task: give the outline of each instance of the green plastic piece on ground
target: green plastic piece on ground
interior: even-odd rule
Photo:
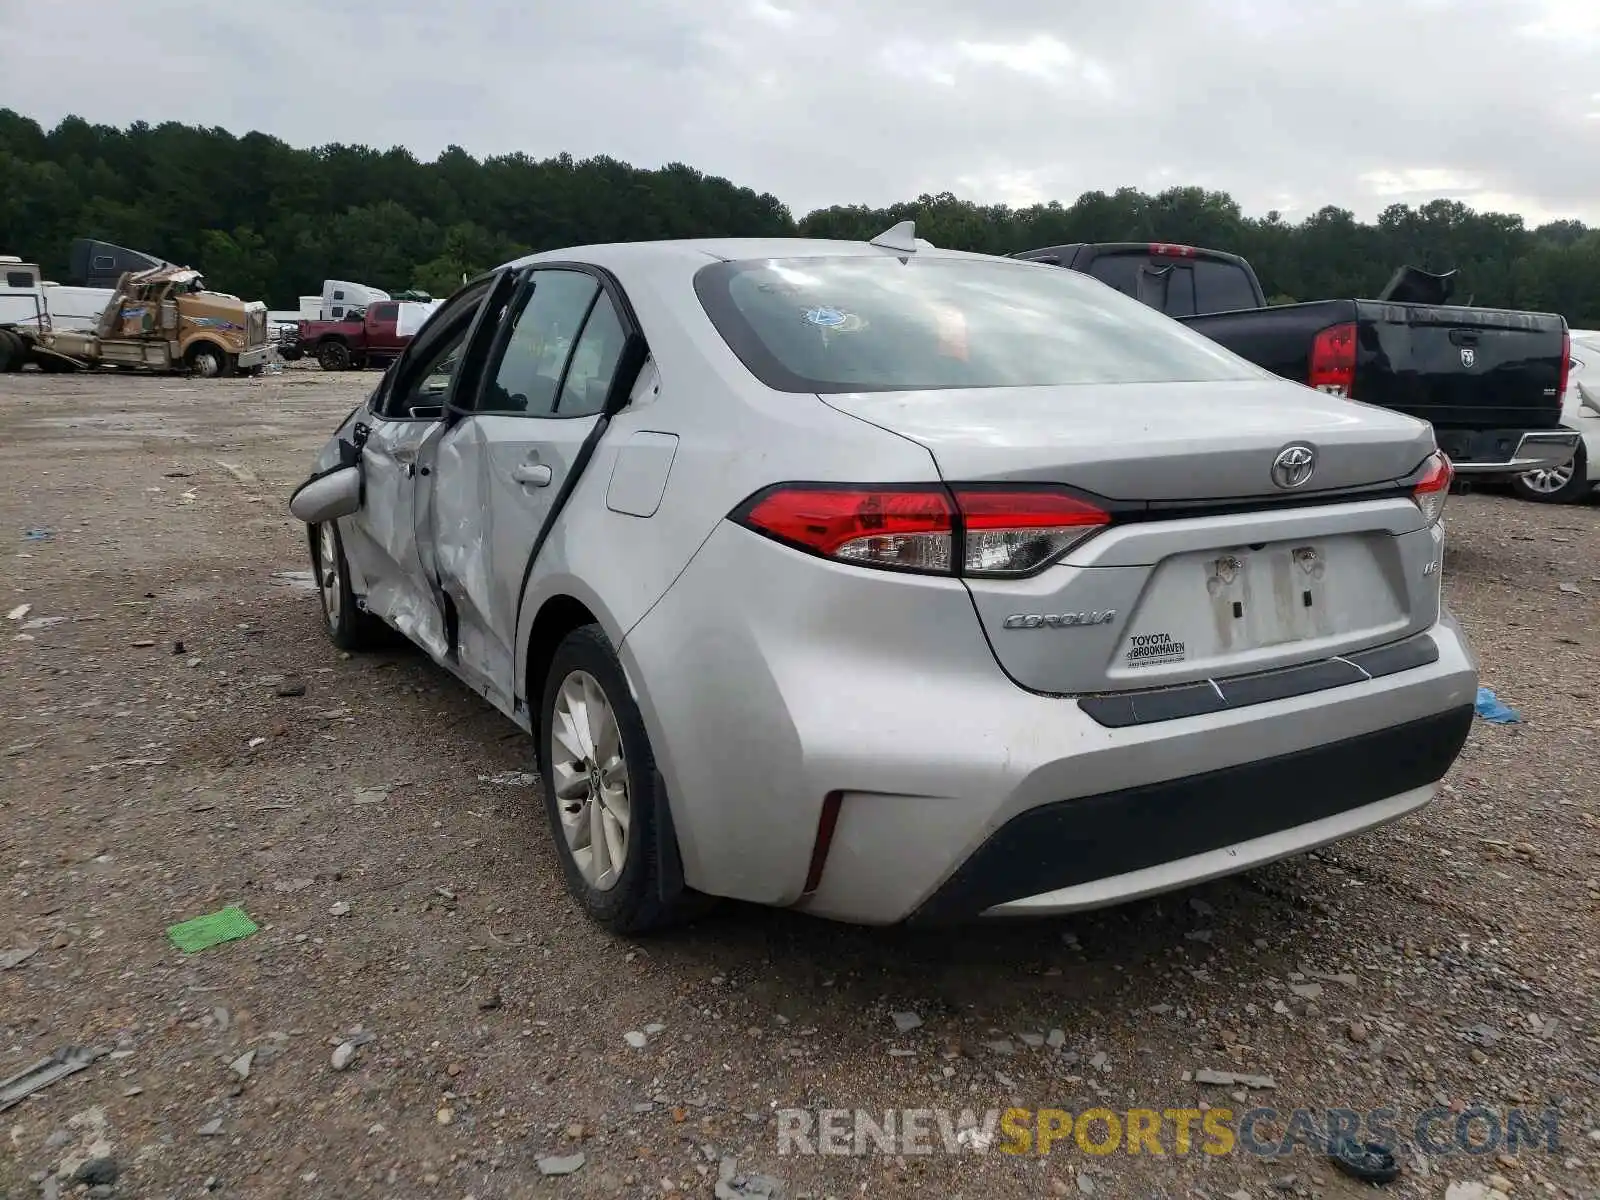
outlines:
[[[169,927],[167,931],[169,938],[178,949],[186,953],[195,953],[226,942],[250,936],[258,931],[258,927],[239,906],[228,906],[214,913],[195,918]]]

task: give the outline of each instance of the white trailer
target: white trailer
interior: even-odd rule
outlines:
[[[318,314],[315,319],[326,320],[342,320],[351,308],[364,309],[373,303],[389,300],[391,295],[383,290],[351,282],[331,279],[324,281]]]
[[[114,294],[114,289],[65,286],[54,282],[41,280],[39,267],[12,255],[0,256],[0,325],[57,330],[90,330],[95,328]]]

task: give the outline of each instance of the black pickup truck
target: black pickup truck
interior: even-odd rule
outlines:
[[[1268,306],[1255,272],[1242,257],[1224,252],[1162,243],[1082,243],[1021,252],[1013,256],[1081,271],[1183,322],[1245,358],[1277,374],[1317,388],[1428,420],[1458,474],[1509,478],[1534,469],[1562,466],[1572,458],[1580,436],[1560,426],[1570,351],[1567,324],[1562,316],[1448,304],[1456,273],[1432,274],[1413,267],[1400,268],[1377,299],[1346,299]]]

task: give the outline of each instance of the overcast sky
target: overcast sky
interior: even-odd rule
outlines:
[[[807,0],[252,0],[246,4],[158,0],[80,8],[81,27],[63,27],[59,0],[0,0],[0,102],[50,124],[72,112],[103,124],[169,120],[269,132],[301,147],[334,141],[405,146],[428,159],[453,142],[474,153],[606,154],[646,167],[676,160],[782,198],[797,215],[834,202],[878,204],[944,190],[984,202],[1070,201],[1085,190],[1196,184],[1229,191],[1253,214],[1277,207],[1294,220],[1330,202],[1369,218],[1387,204],[1445,196],[1541,221],[1570,215],[1600,226],[1600,0]]]

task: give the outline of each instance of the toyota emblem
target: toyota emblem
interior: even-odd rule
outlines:
[[[1270,473],[1273,483],[1280,488],[1288,490],[1301,487],[1311,479],[1315,469],[1316,453],[1312,446],[1297,443],[1286,447],[1280,451],[1273,462]]]

